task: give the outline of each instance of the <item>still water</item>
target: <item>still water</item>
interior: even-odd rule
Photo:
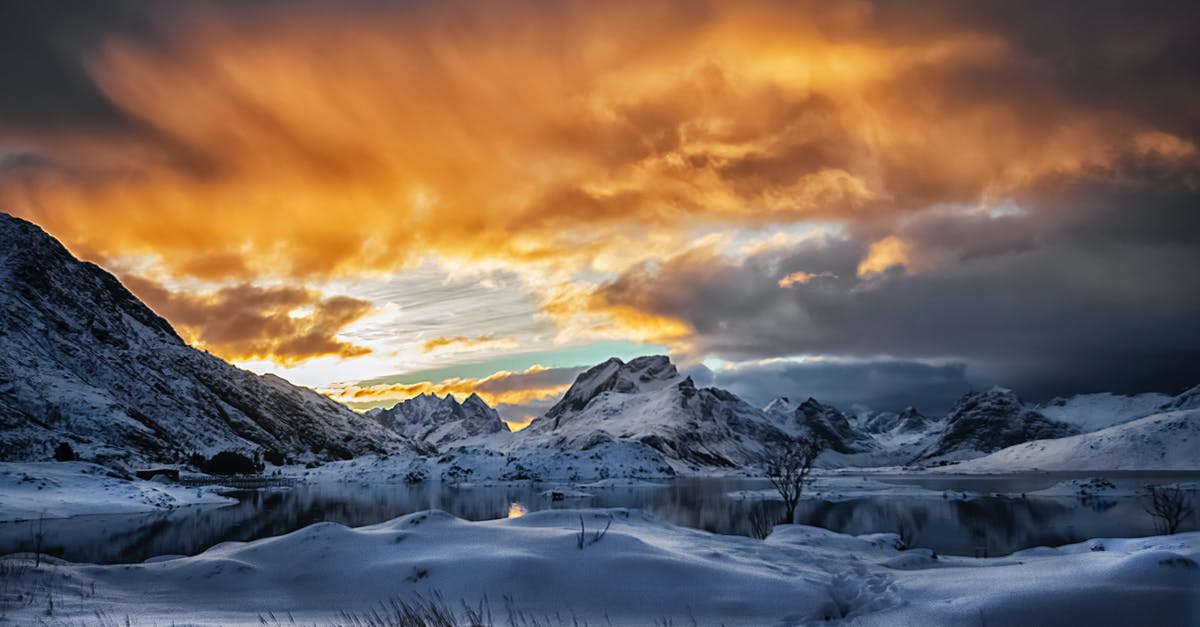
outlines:
[[[245,541],[287,533],[316,522],[329,521],[355,526],[373,524],[416,511],[437,508],[469,520],[497,519],[543,509],[585,507],[626,507],[642,509],[673,523],[719,533],[751,535],[750,513],[760,502],[728,498],[730,491],[770,489],[766,480],[748,479],[689,478],[654,486],[587,488],[590,497],[557,501],[542,494],[550,485],[518,485],[474,487],[379,485],[300,485],[292,488],[237,492],[238,504],[224,507],[190,507],[156,514],[82,517],[43,521],[43,551],[72,561],[100,563],[132,563],[157,555],[195,554],[223,541]],[[797,510],[797,522],[855,534],[904,531],[912,545],[931,548],[945,554],[995,556],[1038,545],[1054,546],[1094,538],[1154,535],[1154,524],[1137,497],[1082,501],[1072,498],[1019,497],[1019,493],[1042,489],[1069,476],[1045,474],[997,478],[961,477],[875,477],[888,482],[942,490],[1016,493],[1016,497],[993,495],[966,499],[932,496],[872,496],[839,501],[803,500]],[[0,523],[0,555],[32,549],[39,522]],[[1200,474],[1153,475],[1126,473],[1111,478],[1119,485],[1138,487],[1148,484],[1200,480]],[[1200,514],[1193,514],[1181,530],[1200,530]]]

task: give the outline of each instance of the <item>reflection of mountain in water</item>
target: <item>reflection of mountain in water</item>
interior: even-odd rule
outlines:
[[[947,499],[876,497],[837,502],[803,501],[797,509],[797,522],[852,534],[905,531],[912,539],[912,545],[932,548],[946,554],[973,555],[980,549],[993,556],[1035,546],[1056,546],[1098,537],[1121,537],[1154,535],[1154,525],[1137,500],[1132,498],[1080,501],[1073,499],[1043,498],[1015,498],[996,496],[965,500]]]
[[[472,521],[507,517],[514,502],[529,511],[552,508],[595,507],[638,507],[676,524],[719,533],[751,534],[750,513],[760,502],[725,498],[729,491],[767,488],[761,479],[680,479],[661,487],[591,489],[593,497],[553,501],[540,493],[548,486],[503,486],[468,488],[386,485],[299,486],[292,490],[242,493],[237,505],[220,508],[197,507],[140,516],[93,516],[44,521],[45,552],[71,560],[101,563],[138,562],[155,555],[195,554],[223,541],[244,541],[287,533],[316,522],[329,521],[354,526],[372,524],[416,511],[435,508]],[[1124,537],[1154,534],[1153,524],[1135,498],[1081,502],[1073,499],[986,497],[971,500],[901,497],[873,497],[839,502],[803,501],[797,511],[797,521],[852,534],[907,531],[916,545],[932,548],[942,553],[973,555],[977,547],[985,547],[992,556],[1032,546],[1065,544],[1095,537]],[[37,522],[0,523],[0,555],[32,549]],[[1195,515],[1184,529],[1200,528],[1200,515]],[[778,502],[768,502],[768,508],[782,509]]]

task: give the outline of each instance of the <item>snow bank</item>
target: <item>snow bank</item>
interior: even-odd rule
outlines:
[[[861,625],[1022,624],[1187,624],[1200,608],[1200,532],[1134,540],[1106,540],[1054,549],[1039,549],[996,559],[938,558],[927,550],[899,551],[895,534],[849,536],[805,526],[782,525],[765,541],[717,535],[665,524],[635,510],[547,510],[501,521],[467,522],[438,511],[420,512],[358,530],[323,522],[283,536],[246,543],[225,543],[194,557],[154,560],[142,564],[102,566],[72,564],[54,560],[35,569],[30,556],[5,557],[10,589],[21,597],[4,609],[16,623],[45,619],[50,597],[54,599],[53,619],[67,624],[104,615],[113,622],[213,624],[256,624],[270,614],[302,624],[347,621],[338,612],[366,612],[381,602],[439,593],[456,605],[460,599],[475,603],[486,596],[498,614],[506,596],[519,610],[553,624],[645,625],[664,620],[677,624],[726,625],[800,624],[842,618]]]
[[[86,462],[30,462],[26,463],[0,463],[0,522],[66,517],[90,514],[117,514],[140,513],[198,504],[232,504],[237,500],[216,494],[216,487],[190,488],[158,482],[126,479],[106,468]]]

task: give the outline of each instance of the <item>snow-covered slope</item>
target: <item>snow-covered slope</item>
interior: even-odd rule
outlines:
[[[559,402],[519,434],[521,446],[546,446],[578,449],[609,441],[637,443],[653,448],[674,465],[684,469],[726,469],[743,467],[754,462],[765,443],[786,436],[767,415],[729,392],[715,388],[696,388],[690,377],[682,377],[666,356],[647,356],[625,363],[618,359],[611,359],[581,374]]]
[[[208,454],[224,449],[273,450],[297,459],[341,459],[361,453],[408,449],[407,439],[319,394],[270,375],[258,376],[186,345],[165,320],[156,315],[102,268],[75,259],[62,245],[33,224],[0,213],[0,460],[51,460],[53,447],[65,441],[84,459],[110,465],[132,465],[149,461],[179,461],[192,451]]]
[[[1037,411],[1048,418],[1077,426],[1084,432],[1093,431],[1137,419],[1155,413],[1160,406],[1173,400],[1170,396],[1154,393],[1147,393],[1135,395],[1116,395],[1108,393],[1093,393],[1053,399],[1036,407]]]
[[[1,582],[13,602],[6,615],[14,624],[177,623],[204,625],[315,624],[398,624],[396,607],[417,597],[443,598],[449,614],[484,607],[497,623],[531,625],[815,625],[828,623],[862,625],[1192,625],[1200,602],[1200,532],[1136,539],[1106,539],[1055,548],[1037,548],[999,559],[935,556],[927,549],[900,550],[896,534],[850,536],[808,526],[779,525],[765,541],[672,526],[633,509],[544,510],[503,520],[470,523],[439,511],[418,512],[379,524],[351,529],[334,523],[318,523],[286,535],[254,541],[222,543],[195,557],[164,556],[138,564],[95,565],[70,563],[24,554],[4,558],[9,578]]]
[[[1200,470],[1200,409],[1188,409],[1156,414],[1094,432],[1057,439],[1039,440],[1012,446],[983,457],[946,467],[949,472],[1009,472],[1029,470]]]
[[[1187,390],[1175,397],[1163,403],[1158,409],[1161,411],[1170,411],[1190,409],[1200,409],[1200,384]]]
[[[138,480],[123,476],[107,468],[84,462],[30,462],[22,463],[0,462],[0,522],[57,518],[96,514],[128,514],[167,510],[188,505],[207,504],[236,504],[236,499],[218,494],[219,486],[191,488],[164,482]]]
[[[988,391],[965,394],[947,416],[945,426],[935,441],[918,456],[925,460],[957,460],[978,457],[1012,445],[1033,440],[1064,437],[1079,433],[1079,427],[1050,419],[1024,404],[1012,390],[996,386]]]
[[[399,403],[389,409],[374,411],[368,415],[385,426],[405,436],[440,447],[463,442],[468,439],[507,431],[499,413],[474,393],[461,403],[448,393],[443,399],[433,394],[422,394]]]

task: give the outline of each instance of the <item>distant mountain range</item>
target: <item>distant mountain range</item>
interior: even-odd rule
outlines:
[[[407,455],[415,460],[437,453],[439,471],[454,479],[476,471],[515,480],[545,476],[635,476],[639,473],[735,472],[758,463],[766,445],[799,435],[821,441],[823,466],[941,465],[971,459],[963,468],[1068,468],[1111,461],[1129,468],[1200,468],[1200,386],[1178,396],[1088,394],[1031,406],[1003,387],[964,395],[945,417],[933,418],[910,406],[899,412],[863,411],[848,413],[809,397],[799,403],[781,396],[760,409],[722,388],[699,387],[664,356],[639,357],[628,362],[613,358],[584,371],[556,404],[524,430],[511,434],[496,411],[474,394],[461,403],[450,396],[423,395],[360,415],[323,396],[270,375],[258,376],[186,345],[171,327],[100,267],[74,259],[56,240],[29,223],[0,213],[0,460],[47,460],[64,441],[85,459],[113,466],[182,461],[194,452],[209,455],[219,451],[272,452],[300,461],[331,461],[367,454]]]
[[[459,443],[476,436],[484,436],[508,431],[498,412],[489,406],[477,394],[472,394],[460,404],[452,395],[447,394],[444,398],[431,394],[422,394],[396,404],[391,409],[372,409],[365,414],[387,428],[407,437],[436,446],[442,446],[452,443]]]

